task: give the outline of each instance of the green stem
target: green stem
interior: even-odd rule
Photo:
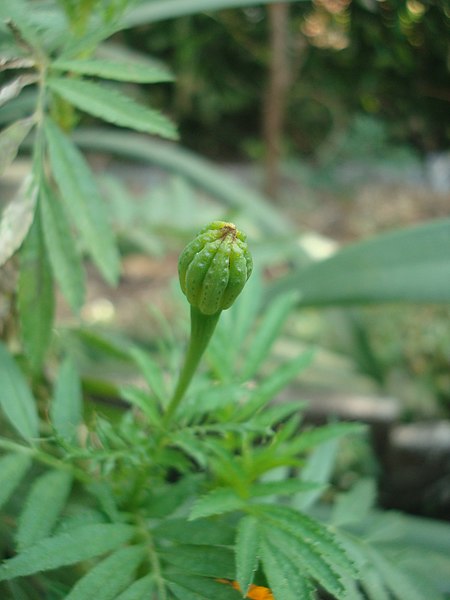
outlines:
[[[191,334],[189,344],[175,390],[169,404],[163,420],[163,424],[167,426],[179,405],[188,387],[197,368],[201,358],[211,338],[221,313],[221,310],[213,315],[206,315],[202,313],[195,307],[191,305]]]

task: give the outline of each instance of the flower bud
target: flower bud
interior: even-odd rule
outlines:
[[[200,231],[193,241],[189,243],[181,255],[179,261],[179,276],[181,288],[190,304],[206,315],[212,315],[230,307],[242,290],[252,271],[253,264],[251,256],[247,246],[245,234],[237,230],[234,224],[221,221],[215,221]]]

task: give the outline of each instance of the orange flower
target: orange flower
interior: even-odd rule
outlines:
[[[273,595],[269,588],[252,584],[249,589],[246,598],[250,600],[275,600]],[[224,579],[218,579],[219,582],[230,585],[238,591],[241,591],[239,586],[237,582],[233,581],[229,581]]]

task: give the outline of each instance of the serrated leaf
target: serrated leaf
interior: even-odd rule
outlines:
[[[127,587],[131,584],[135,577],[135,573],[139,565],[144,558],[146,553],[144,548],[136,546],[123,548],[118,550],[95,566],[81,579],[76,584],[65,598],[65,600],[86,600],[86,598],[94,598],[97,600],[113,600]]]
[[[264,527],[263,553],[262,554],[264,567],[267,562],[267,554],[264,554],[264,548],[272,547],[272,557],[275,552],[278,557],[278,566],[284,560],[291,564],[293,568],[290,570],[307,574],[333,595],[340,598],[344,590],[344,588],[338,572],[334,571],[313,544],[307,539],[303,540],[296,537],[287,531],[279,529],[278,526]],[[270,577],[268,577],[270,585],[271,584]]]
[[[18,306],[22,340],[25,352],[32,368],[36,371],[40,368],[51,340],[52,328],[54,313],[54,295],[52,274],[43,238],[42,230],[39,213],[36,213],[34,221],[20,251],[20,267],[18,287]]]
[[[169,582],[169,587],[171,591],[178,600],[211,600],[212,597],[215,600],[242,600],[242,596],[237,592],[227,585],[217,582],[212,579],[198,576],[191,576],[172,573],[167,573],[166,578]]]
[[[0,222],[0,266],[4,264],[14,253],[20,246],[25,238],[32,224],[34,215],[37,195],[37,189],[32,179],[27,177],[12,200],[11,200],[3,211]]]
[[[116,600],[148,600],[154,596],[152,596],[154,589],[154,576],[151,574],[146,576],[139,579],[132,584],[125,590],[114,599]]]
[[[129,385],[120,387],[120,396],[134,406],[138,407],[147,418],[149,422],[157,427],[161,426],[161,414],[159,413],[156,400],[149,395],[149,393],[142,389],[134,386]]]
[[[52,402],[50,408],[50,418],[52,424],[59,436],[67,441],[72,442],[76,439],[76,431],[78,426],[82,420],[82,394],[81,381],[77,370],[73,362],[70,358],[66,358],[59,368],[57,379],[55,384]]]
[[[64,135],[55,123],[48,119],[45,124],[45,131],[53,174],[68,210],[89,252],[106,280],[113,284],[117,282],[119,271],[119,256],[112,232],[108,222],[106,209],[101,198],[91,171],[82,155],[68,137]]]
[[[260,535],[258,523],[257,519],[250,515],[240,519],[237,529],[235,551],[236,579],[244,596],[246,595],[249,587],[252,582],[258,566],[259,559]]]
[[[285,600],[313,600],[313,596],[311,586],[307,579],[301,575],[302,572],[294,561],[283,552],[281,548],[272,543],[268,538],[265,538],[261,545],[261,553],[264,572],[274,596],[274,598],[279,598]]]
[[[48,83],[49,88],[79,109],[108,122],[139,131],[158,135],[170,139],[177,139],[177,134],[174,125],[163,115],[157,111],[139,104],[115,89],[105,87],[93,82],[70,79],[49,78]]]
[[[161,551],[160,556],[166,561],[181,571],[207,577],[222,578],[233,579],[235,574],[234,557],[231,550],[222,546],[192,545],[178,545],[170,549]]]
[[[71,489],[72,477],[70,473],[63,471],[50,471],[37,479],[32,486],[22,511],[19,517],[16,538],[18,550],[19,552],[50,535],[65,505]]]
[[[31,460],[28,456],[20,454],[9,454],[0,458],[0,507],[6,503],[29,469],[31,465]]]
[[[39,430],[38,425],[38,418],[35,400],[23,375],[4,345],[0,341],[0,405],[3,411],[10,422],[22,437],[29,441],[38,437]]]
[[[21,144],[30,130],[33,124],[33,118],[27,118],[15,122],[3,130],[0,134],[0,177],[14,160]]]
[[[224,488],[218,488],[201,497],[195,502],[193,507],[189,516],[189,520],[191,520],[232,511],[242,508],[244,501],[235,494],[232,489]]]
[[[244,365],[242,371],[242,379],[245,380],[253,376],[267,356],[273,343],[278,335],[289,313],[297,302],[297,298],[295,294],[287,294],[278,298],[271,304],[258,328],[257,332],[253,338],[250,347],[246,353]]]
[[[154,535],[171,541],[184,544],[217,545],[231,545],[234,538],[234,528],[221,519],[216,518],[204,519],[200,521],[187,521],[184,519],[180,518],[178,519],[166,519],[156,526],[153,530]]]
[[[201,440],[194,434],[187,430],[182,430],[172,435],[172,443],[183,451],[194,460],[195,460],[201,468],[206,468],[207,462],[207,455]]]
[[[132,526],[119,524],[95,524],[83,526],[65,533],[44,539],[29,547],[15,557],[4,562],[0,567],[0,581],[28,575],[69,565],[101,555],[116,549],[124,544],[134,535],[135,531]]]
[[[266,505],[263,510],[264,517],[278,528],[306,543],[311,544],[315,552],[318,552],[334,571],[341,573],[346,572],[349,576],[356,577],[358,573],[355,565],[348,556],[336,537],[323,525],[318,521],[289,507],[282,506]]]
[[[40,191],[40,211],[45,242],[53,272],[63,294],[74,311],[78,311],[83,304],[85,291],[84,286],[84,274],[81,259],[75,245],[72,233],[63,207],[60,199],[47,184],[43,184]]]
[[[99,77],[107,79],[130,82],[143,83],[147,83],[168,82],[173,80],[173,76],[168,70],[153,64],[144,64],[138,61],[122,60],[87,59],[83,60],[77,59],[69,60],[57,59],[51,66],[52,69]]]

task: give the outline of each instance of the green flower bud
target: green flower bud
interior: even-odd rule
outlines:
[[[215,221],[203,229],[199,233],[181,254],[179,261],[179,276],[181,288],[191,305],[197,308],[202,314],[213,315],[231,306],[242,290],[252,271],[253,265],[251,256],[247,246],[245,234],[237,230],[234,224],[221,221]]]

